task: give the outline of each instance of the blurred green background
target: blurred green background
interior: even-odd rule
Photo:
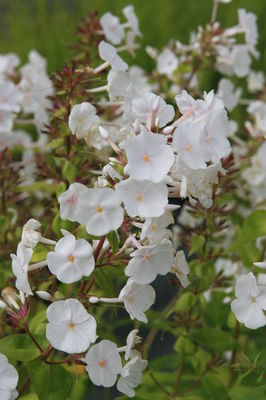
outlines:
[[[87,16],[89,11],[98,10],[100,15],[108,10],[122,17],[121,9],[128,4],[133,4],[140,21],[140,27],[143,34],[142,45],[148,44],[160,48],[166,44],[171,37],[185,42],[188,40],[190,31],[195,30],[198,25],[203,25],[210,20],[212,0],[71,0],[0,0],[0,53],[15,52],[21,56],[23,62],[26,61],[29,50],[34,48],[48,59],[48,68],[50,72],[60,69],[63,62],[69,60],[70,53],[66,46],[74,39],[74,33],[81,18]],[[260,36],[258,49],[261,53],[261,59],[254,65],[258,69],[264,69],[266,58],[265,44],[266,40],[266,0],[233,0],[229,5],[219,4],[218,17],[223,26],[231,26],[237,22],[237,9],[243,7],[257,14]],[[138,64],[149,70],[151,62],[145,53],[144,48],[138,52]]]

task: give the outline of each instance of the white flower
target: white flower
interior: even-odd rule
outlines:
[[[3,111],[12,112],[16,112],[20,111],[21,105],[22,96],[19,90],[16,85],[15,85],[11,82],[5,82],[0,84],[0,110]]]
[[[99,236],[104,235],[120,227],[124,218],[124,212],[116,192],[110,188],[102,188],[100,189],[88,189],[79,196],[77,205],[76,216],[76,220],[81,224],[86,225],[86,229],[89,234]]]
[[[248,88],[251,93],[262,90],[264,86],[264,82],[265,78],[264,77],[264,73],[261,71],[251,71],[249,75],[248,76]]]
[[[18,397],[18,392],[16,390],[17,385],[19,377],[16,369],[12,365],[8,363],[8,360],[6,356],[2,354],[0,354],[0,396],[1,400],[14,400]]]
[[[150,120],[154,111],[154,106],[158,100],[159,102],[156,115],[159,120],[159,127],[163,127],[169,122],[173,120],[175,114],[174,109],[172,105],[168,105],[163,98],[158,96],[153,93],[145,93],[140,97],[132,100],[132,111],[135,115],[139,122],[145,123],[149,118]]]
[[[170,49],[166,48],[162,53],[160,53],[157,59],[157,71],[161,74],[171,74],[177,69],[178,65],[178,60],[176,56]]]
[[[91,133],[98,129],[99,122],[99,118],[96,114],[96,110],[94,106],[87,102],[82,102],[84,103],[74,105],[71,109],[68,122],[69,123],[69,127],[73,135],[74,135],[79,139],[83,139],[87,137]]]
[[[202,133],[201,138],[201,147],[209,154],[205,154],[205,161],[212,161],[216,162],[220,160],[220,159],[229,155],[231,151],[231,147],[230,143],[227,138],[229,132],[229,128],[227,116],[225,109],[219,109],[214,111],[207,116],[206,124]]]
[[[37,229],[41,226],[40,222],[34,219],[30,219],[26,224],[24,224],[21,237],[21,242],[23,246],[33,248],[37,245],[41,238],[41,233],[35,230]]]
[[[261,188],[263,192],[265,198],[266,178],[266,143],[265,140],[259,148],[257,152],[251,159],[251,166],[243,171],[243,176],[251,186],[257,188]]]
[[[130,254],[132,258],[129,262],[125,270],[125,274],[130,277],[135,282],[142,285],[150,283],[156,278],[157,274],[162,275],[166,275],[170,270],[173,260],[172,247],[170,241],[167,240],[157,245],[144,246]]]
[[[118,54],[116,48],[108,43],[101,41],[98,48],[100,58],[110,63],[111,67],[119,71],[126,71],[128,68],[128,66]]]
[[[262,262],[257,262],[253,263],[254,265],[260,268],[265,269],[266,269],[266,261]]]
[[[128,23],[130,26],[130,27],[134,33],[134,34],[139,36],[141,35],[139,29],[139,22],[137,17],[135,13],[133,5],[129,5],[125,7],[124,7],[122,11],[124,15],[127,19]]]
[[[20,59],[16,54],[12,53],[8,53],[6,54],[1,54],[0,57],[0,79],[2,80],[6,80],[6,75],[11,75],[14,73],[14,69],[19,65],[20,61]]]
[[[206,152],[201,146],[200,140],[201,138],[201,128],[198,124],[194,124],[190,122],[185,122],[177,127],[174,132],[173,139],[173,147],[177,151],[180,158],[186,165],[192,169],[205,168],[207,167],[205,160],[206,156]]]
[[[136,356],[127,363],[123,368],[121,372],[121,376],[118,381],[117,384],[117,389],[121,392],[125,394],[130,397],[134,397],[135,396],[135,392],[134,388],[135,388],[140,384],[142,383],[142,371],[147,367],[148,363],[146,360],[142,360],[140,357]]]
[[[176,255],[174,260],[174,264],[171,269],[171,272],[175,274],[180,281],[181,285],[185,288],[190,284],[190,282],[188,278],[188,275],[190,271],[189,266],[186,260],[185,256],[184,251],[180,250],[182,251],[178,251]]]
[[[251,53],[257,58],[259,57],[259,53],[258,52],[255,48],[256,45],[258,40],[257,17],[254,13],[250,12],[248,12],[244,9],[240,8],[242,9],[238,9],[238,15],[239,23],[240,27],[244,30],[245,34],[246,42]]]
[[[46,315],[49,322],[46,328],[46,336],[48,340],[54,348],[71,354],[76,353],[81,353],[86,351],[91,343],[94,343],[97,338],[96,331],[96,320],[92,315],[88,313],[82,304],[77,299],[68,299],[54,302],[47,309]]]
[[[139,329],[133,329],[128,335],[126,341],[125,358],[126,362],[130,357],[131,359],[132,352],[136,344],[140,343],[142,340],[140,336],[138,336]]]
[[[235,45],[231,53],[231,62],[234,73],[239,77],[244,77],[248,75],[250,70],[251,60],[251,59],[248,52],[248,48],[244,45]]]
[[[181,114],[184,114],[190,111],[192,115],[193,114],[198,115],[198,104],[194,98],[188,94],[186,90],[182,90],[181,94],[178,94],[175,98],[175,100]]]
[[[217,96],[221,98],[223,101],[226,108],[230,111],[232,111],[238,103],[242,93],[242,89],[240,88],[236,88],[235,92],[234,89],[234,85],[229,79],[223,78],[219,81]]]
[[[78,281],[84,276],[89,276],[94,269],[95,264],[92,247],[85,239],[76,240],[75,236],[69,233],[68,233],[58,241],[53,252],[49,252],[47,256],[47,261],[48,267],[51,273],[56,275],[58,280],[64,283],[72,283]]]
[[[164,135],[156,134],[143,130],[140,134],[126,141],[124,145],[128,162],[124,170],[134,179],[138,181],[150,180],[155,183],[162,181],[166,176],[170,169],[174,161],[174,156],[172,148],[167,143],[167,137]]]
[[[102,29],[103,27],[104,34],[107,40],[114,44],[120,44],[125,35],[124,29],[123,28],[120,23],[119,18],[115,16],[109,12],[107,12],[100,18],[100,22]]]
[[[236,262],[232,262],[232,260],[230,259],[222,258],[218,258],[214,265],[216,273],[218,274],[222,272],[225,277],[230,277],[234,276],[239,268],[238,263]]]
[[[231,306],[232,310],[236,317],[239,322],[243,323],[248,328],[252,329],[256,329],[265,325],[266,323],[266,318],[263,310],[266,310],[266,286],[258,286],[254,274],[250,272],[250,273],[242,275],[237,278],[235,290],[236,299],[232,301]]]
[[[85,185],[75,182],[69,186],[69,187],[67,191],[61,194],[58,198],[58,200],[60,204],[60,216],[62,220],[76,221],[76,210],[79,196],[83,192],[88,189]]]
[[[190,169],[177,157],[175,176],[180,182],[181,189],[180,193],[181,197],[188,197],[192,205],[195,204],[195,198],[199,200],[202,205],[206,208],[210,208],[212,206],[213,188],[213,184],[218,184],[218,173],[221,169],[219,164],[213,164],[209,165],[206,169]],[[187,224],[184,220],[185,224]]]
[[[86,369],[92,382],[98,386],[110,387],[114,385],[116,381],[118,375],[122,369],[122,365],[120,356],[118,352],[116,344],[108,340],[103,340],[97,344],[92,346],[88,351],[85,357],[85,361],[87,365]]]
[[[138,215],[141,218],[158,217],[164,213],[166,205],[168,204],[168,190],[166,185],[162,182],[158,183],[154,183],[149,181],[145,181],[139,182],[131,178],[130,178],[115,185],[115,189],[120,200],[124,203],[126,211],[130,217],[134,217]]]
[[[120,292],[119,297],[124,303],[126,309],[129,314],[131,319],[135,318],[140,321],[147,323],[148,321],[146,316],[144,312],[148,310],[154,302],[156,297],[155,292],[152,286],[148,285],[140,285],[136,283],[131,279],[129,279],[124,287]]]
[[[165,211],[165,212],[162,216],[155,218],[147,218],[142,228],[141,236],[141,240],[147,237],[151,243],[159,243],[164,239],[171,237],[172,235],[171,231],[165,228],[174,223],[174,219],[172,213],[169,211]]]
[[[2,133],[6,133],[11,131],[13,126],[14,115],[12,112],[8,111],[4,111],[0,110],[0,132]],[[10,134],[9,136],[11,136]]]
[[[29,265],[28,265],[31,259],[33,252],[32,248],[27,248],[22,245],[22,243],[19,243],[17,249],[17,255],[13,254],[11,254],[12,264],[12,268],[13,272],[17,279],[16,280],[16,287],[17,289],[22,291],[27,295],[31,295],[33,294],[30,287],[28,279],[28,269]]]

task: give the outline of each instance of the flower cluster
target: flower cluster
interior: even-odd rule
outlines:
[[[148,364],[146,357],[158,331],[170,333],[176,340],[174,347],[178,354],[178,374],[172,391],[160,384],[149,369],[149,376],[169,398],[180,397],[204,379],[203,387],[210,385],[205,374],[216,380],[212,369],[224,366],[230,349],[228,389],[232,386],[236,352],[235,342],[239,334],[239,323],[252,330],[266,325],[266,302],[265,269],[266,183],[265,145],[266,115],[264,76],[261,72],[250,72],[251,57],[258,57],[256,17],[240,8],[238,15],[238,25],[224,30],[215,19],[219,0],[215,0],[211,22],[192,36],[189,45],[172,42],[160,52],[150,47],[146,51],[156,62],[156,69],[150,76],[138,66],[129,66],[120,54],[126,50],[133,56],[138,46],[136,39],[141,37],[138,20],[131,4],[122,10],[126,23],[107,11],[91,28],[98,44],[96,57],[87,65],[81,65],[75,61],[70,69],[65,66],[55,79],[56,94],[51,98],[53,87],[45,71],[45,61],[35,52],[30,52],[29,63],[17,70],[18,60],[13,54],[0,57],[0,133],[11,135],[13,125],[26,122],[25,116],[32,113],[39,132],[47,122],[47,108],[51,107],[50,126],[47,131],[52,139],[41,154],[38,175],[47,177],[44,188],[38,179],[29,187],[37,198],[48,201],[47,213],[37,209],[16,233],[18,242],[16,254],[11,254],[12,276],[8,277],[10,285],[1,292],[0,308],[9,325],[24,332],[17,335],[32,343],[29,361],[39,356],[47,369],[54,364],[65,364],[69,369],[81,367],[94,385],[108,388],[115,385],[120,392],[133,398]],[[8,400],[16,399],[17,372],[4,355],[0,355],[0,395]],[[204,91],[196,75],[206,64],[225,76],[219,80],[216,90]],[[132,325],[126,340],[119,346],[112,326],[114,315]],[[161,286],[174,289],[174,296],[160,315],[153,306]],[[188,363],[200,377],[191,383],[191,388],[179,389],[182,372]],[[247,106],[248,118],[239,129],[239,123],[228,117],[238,104]],[[234,75],[239,78],[247,77],[247,90],[257,98],[243,99],[243,81],[236,85],[227,77]],[[150,320],[153,325],[143,344],[138,332],[144,322],[147,327]],[[244,34],[245,44],[235,40],[237,34]],[[58,371],[67,375],[66,369],[57,365]],[[41,170],[47,162],[47,175]],[[228,332],[234,326],[233,340]],[[31,379],[34,385],[34,374],[30,368]],[[38,309],[36,320],[31,315]],[[43,142],[39,133],[38,146]],[[219,322],[221,327],[215,339]],[[206,350],[210,346],[211,356]]]

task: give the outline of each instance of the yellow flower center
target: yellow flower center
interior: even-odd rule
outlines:
[[[256,299],[252,296],[250,296],[250,299],[251,303],[256,303]]]
[[[130,293],[127,297],[127,298],[129,302],[133,302],[133,297]]]
[[[74,256],[73,255],[69,255],[71,256],[68,256],[68,260],[71,262],[75,261],[74,260]]]
[[[96,211],[97,209],[97,213],[102,213],[103,210],[102,207],[97,207]]]
[[[75,325],[72,321],[69,325],[69,326],[72,331],[75,327]]]
[[[151,257],[150,255],[145,255],[144,258],[146,261],[149,261]]]
[[[143,196],[140,194],[139,193],[136,197],[137,201],[140,202],[143,200]]]
[[[105,361],[104,360],[100,360],[99,363],[100,366],[103,367],[105,366]]]
[[[144,163],[145,161],[146,163],[151,161],[151,157],[149,155],[145,154],[143,158],[144,159]]]
[[[185,150],[186,153],[189,153],[191,149],[191,145],[187,144],[189,145],[186,145]]]
[[[153,231],[153,232],[157,230],[157,224],[153,223],[151,226],[151,231]]]

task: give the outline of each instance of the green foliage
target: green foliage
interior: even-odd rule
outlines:
[[[256,245],[256,240],[261,237],[266,235],[266,210],[257,210],[252,213],[244,220],[243,224],[238,233],[235,244],[229,249],[231,251],[236,250],[239,256],[247,267],[251,267],[253,263],[258,260],[260,256],[260,252]]]
[[[15,360],[24,362],[33,360],[38,357],[40,353],[27,334],[15,334],[4,337],[0,340],[0,353],[4,354],[9,358]]]
[[[31,383],[38,396],[39,400],[66,400],[70,394],[74,380],[73,375],[62,366],[58,365],[49,365],[45,364],[39,360],[35,360],[35,361],[31,363],[29,367],[29,371]]]

